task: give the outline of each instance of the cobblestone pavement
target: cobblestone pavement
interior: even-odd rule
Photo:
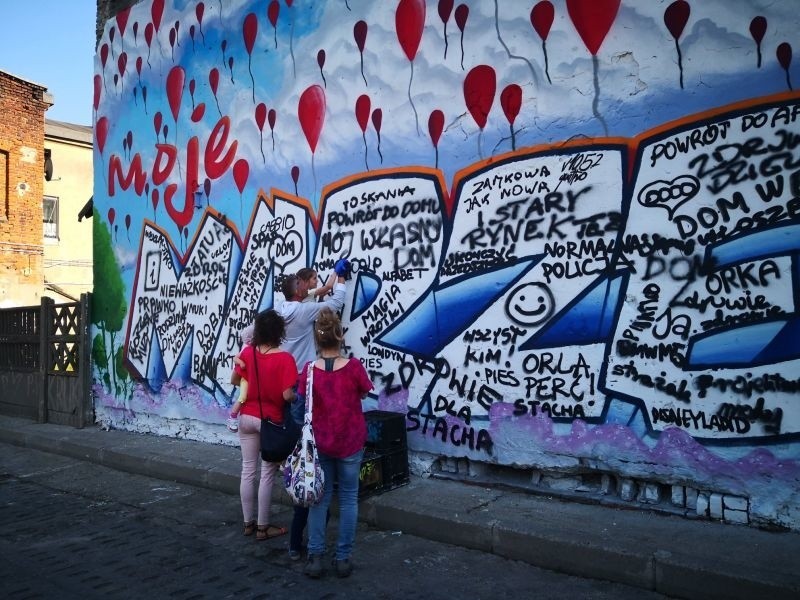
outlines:
[[[303,563],[288,560],[286,536],[262,542],[241,535],[241,516],[238,498],[227,494],[125,473],[56,455],[0,444],[0,595],[4,598],[177,598],[424,598],[471,599],[512,597],[610,599],[657,599],[665,596],[618,584],[567,576],[491,555],[394,532],[376,530],[359,523],[354,558],[355,571],[348,579],[338,579],[330,569],[321,580],[310,580],[302,574]],[[272,522],[289,525],[291,509],[273,504]],[[329,530],[334,533],[336,523],[332,520]]]

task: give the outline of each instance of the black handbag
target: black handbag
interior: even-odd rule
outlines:
[[[267,462],[283,462],[291,453],[301,435],[301,428],[291,417],[289,403],[284,403],[283,419],[282,423],[276,423],[269,419],[263,417],[260,395],[256,394],[261,416],[260,440],[261,444],[261,458]],[[258,357],[256,353],[254,360],[257,390],[260,386],[258,372]],[[255,353],[259,352],[256,346]]]

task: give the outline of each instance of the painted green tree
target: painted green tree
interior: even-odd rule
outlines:
[[[107,391],[113,391],[118,395],[129,393],[130,377],[122,362],[122,345],[118,345],[117,335],[122,329],[127,308],[120,268],[115,256],[110,233],[96,208],[93,213],[94,291],[92,306],[92,323],[98,327],[100,331],[94,338],[92,348],[92,359],[100,374]]]

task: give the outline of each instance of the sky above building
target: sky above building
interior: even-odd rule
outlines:
[[[46,118],[83,125],[92,125],[93,76],[95,44],[96,0],[30,0],[21,2],[0,1],[0,69],[46,87],[56,103],[46,112]]]

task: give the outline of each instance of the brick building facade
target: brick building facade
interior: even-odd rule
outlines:
[[[53,103],[45,87],[0,70],[0,307],[36,305],[40,302],[44,282],[43,271],[42,201],[44,180],[44,142],[45,112]]]

